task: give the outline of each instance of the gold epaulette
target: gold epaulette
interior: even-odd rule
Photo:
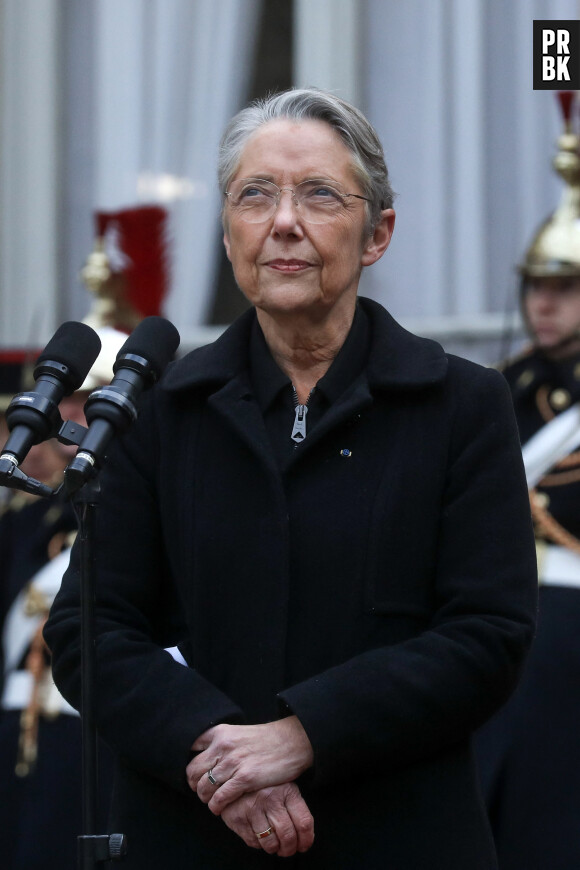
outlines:
[[[14,491],[10,496],[3,508],[1,516],[10,513],[17,513],[26,507],[38,500],[39,496],[19,491]]]
[[[580,555],[580,540],[573,535],[556,521],[553,516],[549,513],[542,497],[542,493],[538,493],[533,487],[529,492],[531,511],[537,535],[539,532],[544,539],[552,543],[566,548]]]

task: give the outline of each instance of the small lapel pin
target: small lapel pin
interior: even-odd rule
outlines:
[[[352,455],[352,451],[348,448],[344,448],[340,450],[340,456],[347,457],[351,457]]]

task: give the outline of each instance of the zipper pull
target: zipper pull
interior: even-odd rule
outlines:
[[[301,443],[306,437],[306,415],[308,411],[307,405],[303,404],[297,404],[295,408],[295,418],[292,432],[291,439],[297,443]]]

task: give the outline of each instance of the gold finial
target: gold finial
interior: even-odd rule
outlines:
[[[104,237],[97,237],[93,251],[89,255],[85,265],[80,273],[81,279],[93,297],[90,309],[83,322],[95,329],[112,325],[115,319],[116,305],[115,299],[110,290],[110,281],[112,273],[108,257],[105,251]]]
[[[560,95],[564,121],[564,129],[557,142],[558,150],[552,162],[553,167],[564,182],[564,187],[558,207],[544,222],[536,233],[523,262],[519,267],[520,274],[526,279],[557,277],[580,277],[580,137],[574,130],[572,122],[572,111],[575,101],[575,96],[571,91]]]
[[[90,291],[98,296],[102,285],[109,279],[111,272],[109,261],[104,249],[104,238],[98,237],[95,241],[95,246],[92,252],[88,256],[86,264],[81,271],[80,275],[82,280]]]

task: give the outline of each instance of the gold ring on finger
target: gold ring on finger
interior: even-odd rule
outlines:
[[[270,825],[265,831],[257,833],[255,831],[255,834],[258,840],[264,839],[265,838],[269,836],[273,833],[273,829]]]

